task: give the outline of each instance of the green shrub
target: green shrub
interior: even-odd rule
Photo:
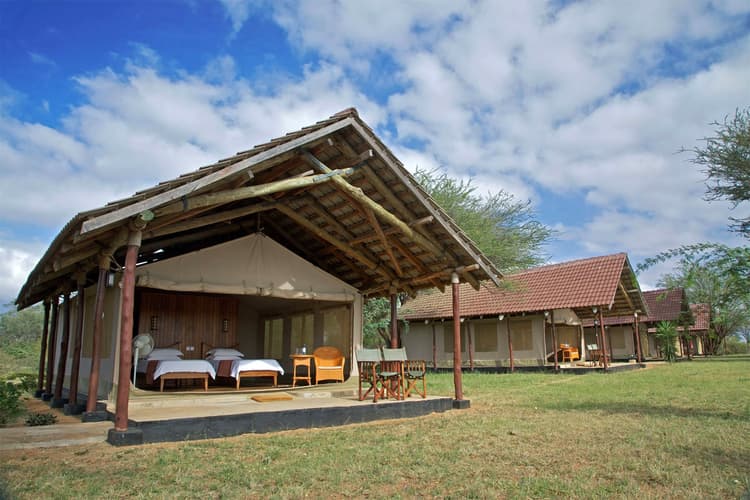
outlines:
[[[31,373],[13,373],[4,378],[7,383],[11,383],[22,392],[32,393],[36,390],[38,382],[38,375]]]
[[[668,362],[674,362],[676,359],[676,342],[678,335],[676,327],[672,322],[666,321],[660,321],[657,326],[656,338],[659,344],[664,360]]]
[[[49,425],[53,424],[57,422],[57,416],[51,413],[30,413],[27,418],[25,422],[27,426],[40,426]]]
[[[12,383],[5,382],[0,384],[0,425],[5,425],[23,412],[23,406],[20,397],[21,397],[21,393]]]

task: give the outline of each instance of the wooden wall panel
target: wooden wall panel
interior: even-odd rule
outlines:
[[[179,341],[181,350],[185,353],[185,359],[200,358],[201,341],[217,346],[231,346],[237,342],[238,299],[231,296],[145,291],[140,292],[140,303],[137,333],[150,333],[154,339],[157,347],[166,346]]]

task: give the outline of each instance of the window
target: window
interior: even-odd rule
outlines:
[[[497,324],[494,322],[481,322],[473,323],[474,331],[475,351],[480,352],[496,352],[498,348],[497,337]]]
[[[533,350],[533,345],[532,320],[515,320],[511,322],[511,335],[513,347],[514,350],[523,351],[529,351]]]
[[[283,356],[282,352],[283,348],[283,318],[277,318],[273,319],[266,319],[264,323],[264,357],[272,359],[281,359]]]
[[[453,322],[446,322],[443,324],[444,340],[444,351],[447,353],[454,353],[454,341]],[[462,324],[461,327],[460,339],[461,343],[461,352],[466,352],[465,341],[465,332]]]

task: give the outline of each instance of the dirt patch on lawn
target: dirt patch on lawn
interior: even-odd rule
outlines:
[[[56,416],[57,418],[56,424],[66,424],[81,423],[80,416],[65,415],[61,408],[51,408],[48,403],[33,397],[25,397],[21,399],[26,411],[18,417],[12,422],[8,423],[5,427],[24,427],[26,419],[29,414],[38,413],[50,413]]]

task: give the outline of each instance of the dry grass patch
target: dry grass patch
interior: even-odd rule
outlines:
[[[74,492],[83,497],[179,498],[310,497],[540,497],[738,497],[749,488],[750,438],[750,359],[732,362],[697,361],[620,374],[582,376],[539,374],[489,375],[467,374],[464,379],[465,395],[472,400],[472,409],[403,420],[181,443],[158,444],[127,448],[88,446],[0,454],[0,473],[10,494],[19,498],[64,497]],[[452,394],[450,373],[428,377],[432,393]]]

